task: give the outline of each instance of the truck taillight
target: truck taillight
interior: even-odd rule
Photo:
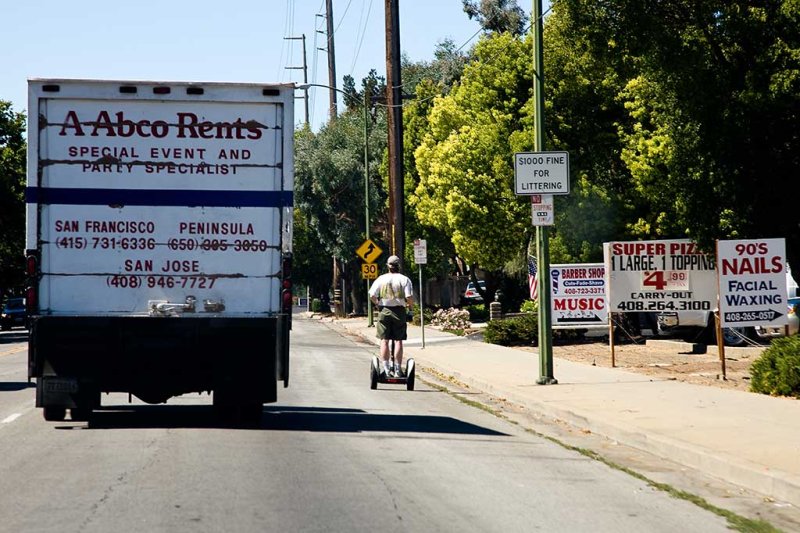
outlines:
[[[36,313],[38,305],[37,297],[38,297],[36,288],[31,286],[26,289],[26,311],[29,316]]]
[[[38,282],[37,278],[38,274],[38,258],[36,254],[29,250],[26,257],[26,274],[28,278],[26,292],[26,311],[29,316],[38,313]]]
[[[291,273],[292,265],[292,255],[289,253],[283,255],[282,268],[282,308],[283,312],[291,314],[293,301]]]

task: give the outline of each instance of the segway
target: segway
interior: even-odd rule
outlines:
[[[407,358],[404,375],[397,375],[397,367],[394,354],[395,340],[390,340],[390,373],[387,373],[383,370],[378,356],[373,356],[371,363],[371,367],[370,378],[371,376],[370,388],[373,390],[377,389],[378,383],[387,384],[405,384],[408,391],[413,391],[415,383],[415,363],[413,358]]]

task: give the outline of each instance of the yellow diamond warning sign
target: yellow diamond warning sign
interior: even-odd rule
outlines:
[[[363,259],[366,263],[370,264],[377,260],[381,255],[383,251],[372,241],[370,239],[366,239],[356,251],[357,255]]]

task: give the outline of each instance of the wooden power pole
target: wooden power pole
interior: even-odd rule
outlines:
[[[334,120],[337,116],[337,85],[335,61],[334,31],[333,18],[332,0],[326,0],[326,17],[327,39],[328,72],[329,76],[329,99],[330,103],[329,106],[330,120]]]
[[[404,252],[404,193],[402,103],[402,92],[400,50],[399,11],[398,0],[385,0],[386,50],[388,125],[389,170],[390,188],[389,193],[392,253],[403,260]]]

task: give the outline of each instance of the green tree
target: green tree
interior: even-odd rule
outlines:
[[[320,246],[315,252],[317,256],[314,260],[322,263],[334,256],[344,263],[352,301],[358,311],[365,300],[363,296],[364,284],[360,277],[359,258],[354,254],[364,237],[365,222],[364,181],[364,122],[363,109],[354,107],[327,124],[316,135],[308,129],[297,131],[295,138],[295,202]],[[381,158],[386,146],[386,130],[385,113],[379,112],[375,114],[368,113],[370,158],[369,163],[369,205],[372,230],[386,226],[385,213],[378,208],[385,205],[386,195],[379,172]]]
[[[2,231],[0,235],[0,298],[8,292],[21,290],[24,279],[25,207],[26,143],[23,135],[25,131],[25,114],[13,111],[10,102],[0,100],[0,227]]]
[[[435,86],[440,94],[447,94],[460,79],[466,66],[470,60],[469,54],[456,47],[455,41],[448,38],[438,43],[434,51],[434,60],[428,61],[411,62],[404,53],[401,59],[403,86],[404,93],[415,94],[420,83],[426,82]],[[415,98],[421,98],[418,93]]]
[[[295,287],[307,286],[313,298],[318,298],[329,291],[332,274],[332,264],[322,252],[324,248],[317,233],[311,229],[308,218],[302,210],[295,208],[294,213],[293,256],[293,283]]]
[[[673,0],[646,3],[630,0],[601,3],[585,0],[560,0],[555,6],[569,15],[571,35],[592,45],[587,51],[596,58],[616,57],[612,62],[624,68],[624,88],[617,94],[628,115],[616,128],[621,144],[620,159],[631,174],[631,186],[650,202],[650,212],[631,221],[630,230],[641,235],[690,236],[709,247],[714,238],[786,237],[789,264],[800,265],[800,228],[796,217],[797,169],[800,165],[800,6],[796,0],[770,0],[756,3],[740,0]]]
[[[429,131],[429,115],[436,97],[441,95],[446,88],[430,78],[423,78],[416,85],[415,98],[405,106],[403,117],[404,127],[404,193],[407,203],[405,224],[407,237],[406,264],[413,264],[413,241],[417,238],[425,238],[427,245],[427,255],[426,274],[443,279],[449,275],[460,271],[458,258],[450,236],[435,226],[423,224],[420,220],[418,210],[414,202],[414,194],[420,180],[417,170],[414,148],[420,145],[424,137]]]
[[[621,160],[622,143],[617,132],[620,123],[627,119],[627,111],[618,96],[624,88],[631,68],[603,42],[601,47],[584,33],[575,31],[576,22],[572,13],[556,3],[552,15],[546,19],[544,37],[544,61],[546,108],[545,126],[547,150],[566,150],[570,153],[571,194],[555,198],[556,223],[550,233],[552,262],[581,262],[602,260],[602,242],[635,237],[628,222],[650,213],[650,203],[631,185],[631,173]],[[533,128],[533,115],[529,107],[524,131],[515,136],[514,151],[532,150]]]
[[[457,254],[473,265],[479,265],[487,271],[487,297],[492,298],[509,258],[523,248],[529,237],[530,204],[514,195],[512,162],[513,154],[509,139],[512,133],[521,129],[523,105],[531,97],[530,46],[506,33],[483,37],[474,50],[475,59],[465,70],[460,83],[448,95],[435,99],[429,118],[429,129],[415,152],[419,183],[409,201],[421,224],[437,228],[450,238]]]
[[[516,0],[463,0],[463,9],[470,19],[478,20],[485,32],[508,32],[518,36],[522,34],[527,21],[527,17],[518,5]]]

